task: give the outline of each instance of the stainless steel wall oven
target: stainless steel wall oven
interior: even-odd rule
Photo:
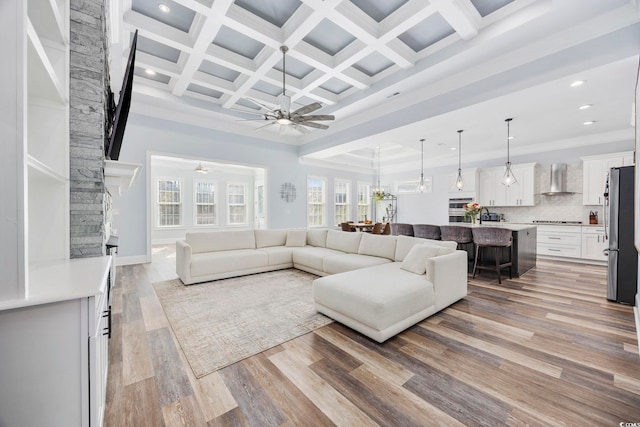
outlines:
[[[473,201],[473,198],[450,198],[449,201],[449,223],[464,222],[471,222],[471,219],[465,219],[464,214],[465,214],[464,205]]]

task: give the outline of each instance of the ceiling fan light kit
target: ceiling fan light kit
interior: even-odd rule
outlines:
[[[201,162],[195,167],[194,171],[203,174],[207,174],[209,171],[209,169],[203,166]]]
[[[459,139],[458,150],[459,155],[458,168],[457,176],[455,185],[458,190],[458,191],[462,191],[463,187],[464,187],[464,183],[461,171],[461,135],[463,131],[464,130],[458,130]]]
[[[309,133],[307,127],[322,129],[328,129],[329,126],[321,123],[316,123],[319,121],[334,120],[336,116],[330,115],[307,115],[323,107],[318,101],[291,112],[291,98],[286,93],[286,84],[285,80],[286,72],[286,54],[288,51],[288,47],[283,45],[279,48],[283,55],[282,84],[282,92],[279,98],[279,108],[273,109],[262,103],[251,98],[245,98],[264,109],[269,111],[265,113],[259,113],[268,123],[255,129],[257,131],[274,124],[279,124],[281,133],[287,128],[291,128],[303,133]]]
[[[514,119],[510,118],[505,119],[507,126],[507,161],[505,164],[505,172],[502,180],[502,184],[508,187],[513,184],[517,183],[517,180],[511,169],[510,154],[509,150],[510,138],[510,122]]]

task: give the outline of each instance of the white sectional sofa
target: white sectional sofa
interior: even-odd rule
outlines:
[[[467,295],[467,252],[456,250],[455,242],[438,241],[405,236],[374,235],[367,233],[352,233],[323,229],[305,230],[257,230],[187,233],[185,240],[176,242],[176,272],[185,285],[202,282],[293,267],[322,277],[314,281],[312,289],[316,310],[376,340],[381,342]]]

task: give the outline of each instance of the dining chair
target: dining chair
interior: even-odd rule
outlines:
[[[353,232],[355,231],[354,227],[350,224],[353,224],[348,222],[344,222],[340,224],[341,226],[342,231]]]
[[[382,234],[383,230],[383,224],[380,222],[376,222],[371,230],[371,233],[374,234]]]

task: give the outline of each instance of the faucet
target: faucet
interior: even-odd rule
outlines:
[[[482,224],[482,211],[485,210],[486,210],[487,215],[491,214],[490,213],[487,207],[485,206],[483,206],[480,211],[480,217],[479,224]]]

